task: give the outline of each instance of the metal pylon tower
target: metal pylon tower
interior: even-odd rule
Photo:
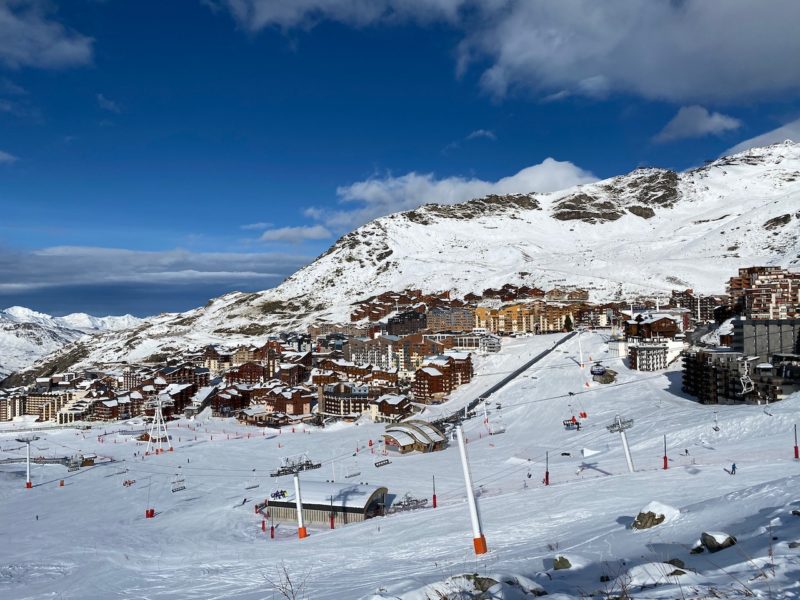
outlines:
[[[617,414],[613,423],[607,427],[608,431],[614,433],[620,433],[626,460],[628,466],[629,472],[633,473],[635,471],[625,431],[633,426],[633,419],[624,419]]]
[[[148,404],[154,408],[154,416],[148,434],[148,443],[146,449],[146,454],[154,453],[159,454],[165,451],[165,446],[168,451],[173,450],[170,438],[167,431],[166,422],[163,415],[163,406],[172,406],[172,399],[159,396]]]
[[[16,439],[16,441],[22,443],[26,444],[26,489],[32,489],[32,484],[30,470],[30,446],[33,441],[40,439],[38,436],[32,435],[22,436]]]

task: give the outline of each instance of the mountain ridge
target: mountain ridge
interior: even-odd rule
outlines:
[[[544,288],[572,285],[588,289],[592,301],[623,299],[637,295],[669,295],[671,290],[691,288],[702,294],[722,293],[726,279],[743,266],[762,264],[789,267],[800,265],[800,144],[788,141],[724,157],[683,172],[644,167],[619,176],[550,193],[522,192],[505,196],[489,196],[451,205],[428,204],[411,211],[395,213],[374,220],[340,237],[328,250],[273,289],[254,293],[235,292],[212,299],[205,306],[181,313],[159,315],[134,328],[94,336],[83,348],[69,347],[37,366],[45,371],[54,364],[64,366],[64,354],[84,363],[145,359],[182,348],[210,343],[244,343],[281,329],[301,327],[313,322],[348,322],[353,303],[384,292],[413,288],[428,292],[450,290],[456,297],[509,283]]]
[[[139,325],[145,321],[131,315],[96,317],[83,313],[74,313],[61,317],[57,317],[20,306],[12,306],[0,311],[0,379],[21,368],[26,368],[37,360],[87,336],[103,331],[116,331]]]

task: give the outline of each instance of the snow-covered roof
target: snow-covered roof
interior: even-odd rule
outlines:
[[[396,406],[401,403],[407,399],[405,395],[391,394],[385,394],[372,401],[375,403],[385,402],[388,404]]]
[[[401,446],[406,446],[413,445],[416,441],[414,437],[405,432],[401,430],[394,429],[390,431],[388,429],[385,435],[390,436],[396,440]]]
[[[432,356],[425,359],[426,364],[437,366],[446,366],[450,364],[450,357],[448,356],[436,355],[438,356]]]
[[[421,430],[430,437],[432,441],[437,442],[445,441],[444,436],[438,432],[435,428],[428,424],[418,421],[413,421],[414,426]]]
[[[335,509],[350,509],[363,510],[377,497],[387,493],[387,487],[371,485],[335,483],[330,482],[301,480],[301,497],[304,506],[312,505],[330,507],[332,502]],[[287,496],[278,500],[270,499],[270,504],[284,504],[295,505],[295,495],[294,486],[290,477],[282,477],[276,481],[273,491],[286,490]]]
[[[175,395],[192,386],[194,384],[186,383],[181,384],[175,383],[167,386],[162,392],[171,395]]]
[[[398,373],[398,369],[397,367],[393,367],[385,368],[376,367],[374,370],[378,372],[391,374]]]
[[[443,374],[437,369],[433,367],[422,367],[420,370],[427,374],[431,376],[442,376]]]
[[[397,435],[404,434],[413,438],[412,442],[416,441],[425,445],[445,441],[445,437],[429,424],[422,421],[415,420],[391,425],[386,427],[386,434],[391,436],[400,441]]]
[[[199,389],[192,397],[192,401],[196,402],[201,403],[207,399],[216,390],[216,386],[204,386]]]

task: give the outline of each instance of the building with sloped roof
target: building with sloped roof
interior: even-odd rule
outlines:
[[[304,521],[309,524],[328,524],[332,513],[336,525],[360,522],[383,513],[388,491],[387,487],[365,484],[341,483],[301,480],[301,494]],[[297,517],[295,489],[291,476],[278,479],[265,508],[271,518],[280,521],[295,522]]]
[[[414,451],[427,452],[442,450],[447,446],[447,437],[438,428],[427,422],[419,420],[411,420],[388,425],[383,436],[386,449],[393,449],[403,454]]]

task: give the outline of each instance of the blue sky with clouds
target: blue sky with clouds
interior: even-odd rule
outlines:
[[[800,2],[790,1],[747,2],[571,0],[215,0],[155,3],[87,0],[0,0],[0,307],[21,304],[57,314],[73,311],[147,314],[191,308],[231,289],[254,290],[270,287],[320,253],[339,236],[371,218],[428,202],[455,202],[494,192],[548,191],[650,165],[686,169],[735,147],[800,136]]]

